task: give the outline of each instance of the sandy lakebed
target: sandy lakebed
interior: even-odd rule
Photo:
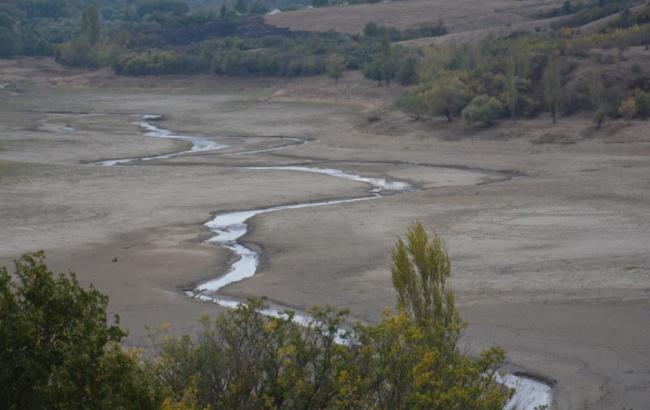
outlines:
[[[218,213],[369,195],[365,182],[288,169],[250,169],[256,167],[308,166],[409,183],[417,189],[378,199],[267,213],[252,218],[242,242],[261,255],[257,275],[221,289],[229,297],[267,296],[272,302],[302,310],[317,303],[350,309],[354,319],[377,320],[383,307],[394,305],[389,269],[391,247],[411,222],[419,220],[446,240],[453,263],[453,282],[462,316],[468,321],[465,342],[471,352],[496,343],[508,351],[508,369],[537,375],[552,383],[558,408],[644,408],[650,395],[650,208],[650,137],[641,122],[611,124],[596,133],[587,119],[568,119],[555,126],[542,119],[477,131],[458,124],[419,125],[388,109],[379,121],[370,121],[359,107],[273,98],[278,89],[242,90],[232,87],[134,87],[108,87],[26,84],[17,92],[3,89],[0,108],[0,264],[7,265],[22,253],[43,248],[53,269],[75,271],[83,284],[92,283],[110,297],[110,312],[119,314],[133,346],[146,343],[147,330],[167,321],[175,332],[193,332],[201,315],[223,312],[219,306],[188,298],[182,290],[224,273],[233,261],[232,251],[204,243],[212,233],[203,225]],[[95,163],[103,160],[152,156],[188,149],[190,142],[148,137],[136,123],[141,114],[162,114],[164,127],[182,135],[204,136],[224,146],[217,150],[110,167]]]

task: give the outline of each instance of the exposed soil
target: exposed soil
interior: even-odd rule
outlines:
[[[232,256],[226,251],[202,243],[209,233],[202,225],[215,212],[314,200],[363,196],[368,186],[321,175],[286,171],[268,172],[241,169],[245,165],[315,164],[410,181],[423,189],[373,201],[280,212],[253,217],[245,242],[263,252],[259,275],[224,289],[234,297],[262,296],[302,309],[317,303],[349,308],[355,318],[376,321],[382,308],[394,303],[389,273],[390,249],[411,221],[419,220],[446,239],[453,264],[453,283],[463,317],[468,320],[466,343],[471,351],[496,343],[507,349],[510,366],[554,380],[558,408],[643,408],[650,393],[650,301],[650,211],[650,139],[645,122],[610,122],[596,131],[589,118],[573,117],[552,125],[548,119],[502,123],[487,130],[459,124],[413,122],[387,104],[400,88],[380,89],[349,74],[338,85],[325,79],[254,81],[210,77],[119,79],[106,72],[68,72],[43,59],[0,63],[0,107],[0,264],[7,265],[22,252],[45,248],[50,265],[58,271],[75,270],[83,283],[92,283],[109,295],[111,312],[120,314],[131,344],[143,345],[148,327],[169,321],[176,332],[194,332],[200,314],[219,314],[220,308],[186,298],[179,288],[221,274]],[[209,135],[230,146],[223,151],[109,168],[91,164],[102,159],[150,155],[182,149],[173,142],[143,136],[130,114],[163,113],[165,128],[193,135]],[[311,142],[268,153],[240,155],[236,152],[278,146],[278,135],[306,138]],[[474,181],[477,169],[491,177]]]

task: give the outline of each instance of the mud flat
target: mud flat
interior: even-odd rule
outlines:
[[[220,296],[218,292],[226,286],[251,278],[256,274],[259,266],[260,254],[238,241],[248,233],[247,221],[259,215],[276,212],[307,208],[338,205],[383,198],[387,195],[394,195],[418,189],[407,182],[387,180],[383,178],[369,177],[336,169],[301,166],[258,166],[245,169],[264,171],[288,171],[318,174],[368,184],[371,188],[368,195],[363,197],[279,205],[273,207],[221,213],[205,224],[214,234],[206,242],[231,250],[236,258],[223,274],[216,278],[205,281],[184,292],[188,297],[206,302],[211,302],[225,308],[236,308],[246,302],[239,300]],[[507,374],[496,378],[501,383],[516,390],[505,406],[503,410],[535,410],[552,405],[553,399],[550,385],[541,380],[516,374]],[[152,125],[151,121],[160,120],[163,116],[153,115],[143,115],[143,122],[135,123],[148,131],[145,135],[158,138],[167,138],[190,142],[191,148],[173,153],[155,156],[101,161],[97,164],[105,166],[113,166],[154,160],[167,159],[198,152],[212,152],[227,146],[216,143],[206,137],[178,135],[169,130]],[[287,317],[286,307],[275,303],[261,310],[262,314],[273,317]],[[291,319],[302,326],[313,326],[313,318],[303,312],[295,312]],[[271,152],[288,146],[249,151],[244,151],[245,154]],[[338,343],[348,343],[342,336],[337,338]],[[346,331],[341,328],[339,332]]]
[[[265,213],[248,221],[248,233],[240,241],[260,255],[257,275],[222,288],[222,295],[236,299],[265,295],[272,301],[301,310],[316,303],[350,308],[354,317],[374,321],[383,307],[394,304],[388,269],[391,247],[407,225],[418,219],[446,239],[454,267],[453,281],[463,317],[469,321],[465,342],[470,350],[498,343],[508,351],[509,368],[552,380],[558,408],[644,408],[649,392],[650,301],[649,210],[650,141],[641,123],[616,123],[594,132],[588,120],[565,120],[555,127],[544,120],[506,124],[479,132],[460,125],[421,125],[388,111],[379,123],[368,123],[363,113],[349,107],[272,101],[264,93],[184,88],[25,88],[24,93],[0,99],[0,262],[5,265],[22,252],[44,247],[50,264],[58,270],[73,269],[84,283],[93,282],[111,297],[110,311],[119,313],[134,345],[143,342],[145,327],[169,321],[177,332],[192,331],[199,315],[219,313],[220,307],[187,298],[181,289],[218,277],[236,260],[229,250],[203,243],[213,234],[202,225],[220,213],[368,196],[367,183],[288,169],[249,169],[257,167],[304,167],[337,170],[372,178],[405,181],[420,189],[374,200]],[[144,136],[132,115],[157,112],[166,116],[165,127],[183,135],[201,135],[228,147],[212,152],[197,152],[171,158],[107,167],[88,164],[100,160],[164,155],[188,148],[189,144]],[[272,150],[286,143],[279,136],[310,142],[244,156],[239,152]],[[74,115],[81,112],[112,113],[104,116]],[[552,143],[564,139],[572,144]]]

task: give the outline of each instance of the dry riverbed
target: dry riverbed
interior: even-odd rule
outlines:
[[[556,381],[554,393],[560,408],[643,408],[650,393],[650,301],[650,213],[649,209],[650,139],[642,123],[612,123],[596,133],[587,119],[563,120],[555,127],[543,119],[499,126],[489,130],[475,130],[459,125],[413,123],[397,113],[383,109],[378,122],[368,122],[366,113],[355,107],[274,99],[283,84],[256,90],[234,87],[152,86],[96,87],[21,83],[19,92],[0,89],[0,264],[6,265],[23,252],[45,248],[49,263],[57,270],[74,270],[83,283],[92,283],[111,297],[110,310],[120,315],[134,345],[145,343],[146,329],[168,321],[176,332],[193,332],[199,315],[221,313],[220,307],[187,298],[180,290],[225,272],[234,257],[227,250],[203,243],[211,234],[203,225],[214,213],[368,195],[367,184],[319,174],[281,170],[254,170],[245,167],[295,165],[337,169],[373,177],[410,182],[417,190],[365,201],[269,213],[252,218],[244,242],[262,255],[258,275],[224,288],[223,293],[237,298],[266,295],[273,301],[300,309],[319,303],[349,308],[356,319],[376,320],[383,307],[394,305],[389,273],[390,249],[411,221],[419,220],[446,239],[454,266],[453,281],[462,313],[469,323],[466,341],[471,350],[498,343],[508,350],[510,367]],[[101,160],[155,155],[186,149],[188,144],[145,136],[137,123],[139,114],[164,114],[161,126],[184,135],[204,135],[228,147],[215,151],[109,167],[92,163]]]

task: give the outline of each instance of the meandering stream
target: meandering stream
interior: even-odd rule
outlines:
[[[204,225],[214,234],[206,241],[211,244],[228,248],[238,257],[225,274],[219,277],[202,283],[185,293],[190,297],[215,303],[225,308],[235,308],[242,302],[233,298],[219,295],[219,290],[230,284],[244,280],[255,275],[259,266],[260,254],[240,241],[248,231],[248,221],[257,215],[296,209],[326,206],[379,199],[387,195],[392,195],[414,190],[414,186],[406,182],[362,175],[337,169],[306,166],[260,166],[256,167],[241,167],[249,170],[306,172],[320,174],[368,184],[370,189],[367,195],[361,197],[281,205],[271,207],[220,213]],[[187,142],[191,143],[191,149],[160,155],[99,161],[101,165],[112,166],[144,161],[167,159],[186,154],[215,151],[227,148],[226,144],[220,144],[207,137],[197,136],[178,135],[169,130],[153,125],[152,121],[163,119],[157,115],[143,115],[135,124],[144,130],[146,136]],[[532,378],[513,374],[509,374],[500,378],[500,382],[507,386],[516,388],[516,392],[503,410],[534,410],[542,406],[550,406],[552,402],[552,391],[549,385]],[[297,138],[283,138],[291,144],[271,148],[239,152],[238,154],[249,154],[266,153],[307,142]],[[308,315],[296,312],[293,320],[302,325],[308,325],[313,321]],[[260,313],[274,317],[284,317],[283,309],[268,308]]]

